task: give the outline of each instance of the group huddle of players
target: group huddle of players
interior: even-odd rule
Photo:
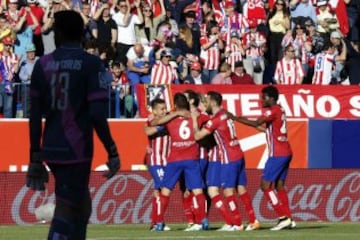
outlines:
[[[246,188],[247,183],[244,154],[236,134],[234,121],[255,127],[261,131],[266,131],[269,150],[269,157],[262,175],[261,188],[279,217],[279,222],[270,230],[277,230],[296,227],[296,223],[292,220],[287,195],[284,184],[292,156],[291,148],[287,139],[286,118],[284,111],[277,103],[279,92],[274,86],[267,86],[262,89],[262,98],[263,113],[256,121],[234,115],[222,108],[222,94],[211,90],[204,96],[191,90],[174,94],[174,111],[167,112],[165,101],[161,99],[154,99],[151,103],[152,113],[148,118],[145,132],[149,139],[149,145],[147,151],[147,163],[149,171],[154,181],[154,193],[152,203],[152,222],[151,229],[157,231],[171,230],[164,222],[164,217],[169,201],[170,194],[179,180],[184,185],[183,202],[184,210],[188,225],[185,231],[196,231],[209,229],[209,222],[207,216],[207,196],[211,199],[211,203],[219,212],[225,223],[218,231],[252,231],[260,228],[260,224],[255,215],[252,204],[251,198]],[[245,207],[249,221],[246,228],[242,222],[237,202],[237,195]]]

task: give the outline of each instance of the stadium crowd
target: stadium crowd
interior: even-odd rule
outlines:
[[[56,47],[52,25],[55,12],[67,9],[71,9],[80,13],[85,25],[83,36],[83,46],[89,53],[98,55],[113,76],[111,87],[113,107],[110,117],[119,116],[132,117],[136,116],[135,90],[134,86],[139,83],[150,84],[314,84],[322,85],[337,84],[360,84],[359,72],[360,56],[359,50],[360,0],[267,0],[131,0],[2,0],[0,7],[0,79],[2,86],[0,90],[0,100],[1,112],[4,117],[28,117],[30,106],[28,99],[30,78],[34,64],[40,56],[52,52]],[[119,99],[120,112],[116,114],[115,99]],[[16,107],[21,107],[21,113],[17,114]]]

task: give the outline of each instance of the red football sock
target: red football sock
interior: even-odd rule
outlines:
[[[283,205],[281,203],[278,198],[276,194],[271,188],[268,188],[264,190],[264,194],[268,200],[272,205],[279,218],[285,216],[285,213]]]
[[[232,225],[232,220],[227,208],[225,205],[225,204],[220,195],[217,195],[212,198],[212,201],[214,205],[220,212],[220,213],[224,219],[226,224],[231,225]]]
[[[254,210],[252,204],[251,198],[248,192],[246,192],[242,194],[241,193],[240,198],[241,200],[244,205],[246,210],[249,217],[249,221],[250,223],[254,223],[256,219]]]
[[[194,200],[194,208],[195,220],[197,224],[201,224],[201,222],[205,217],[206,219],[206,199],[204,194],[202,192],[201,194],[195,195]]]
[[[190,193],[189,195],[183,198],[183,205],[185,216],[187,220],[188,223],[194,223],[193,205],[193,200],[194,196],[193,193]]]
[[[157,223],[158,222],[157,218],[158,214],[158,210],[157,199],[159,199],[159,197],[155,197],[155,195],[152,200],[152,204],[151,219],[152,220],[151,225],[153,225]]]
[[[164,217],[169,201],[169,196],[166,196],[160,193],[160,207],[158,207],[158,211],[157,220],[159,222],[164,222]]]
[[[287,217],[291,218],[291,212],[290,210],[288,197],[287,192],[283,187],[282,189],[277,192],[279,200],[280,200],[283,206],[283,208]]]
[[[231,196],[226,197],[226,200],[230,210],[232,219],[232,224],[230,225],[235,225],[239,226],[243,223],[242,222],[238,206],[235,195],[231,195]]]

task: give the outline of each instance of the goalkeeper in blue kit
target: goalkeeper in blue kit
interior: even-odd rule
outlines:
[[[103,175],[108,179],[115,175],[120,168],[120,161],[116,146],[111,135],[107,120],[107,111],[108,95],[107,88],[111,78],[98,57],[88,54],[82,49],[81,44],[84,26],[81,16],[76,11],[60,11],[55,14],[54,26],[56,50],[50,54],[43,56],[36,64],[31,79],[31,109],[29,122],[30,132],[30,161],[25,183],[31,189],[41,191],[45,190],[45,184],[48,180],[48,173],[43,162],[50,168],[55,180],[55,186],[56,206],[54,215],[48,235],[48,240],[79,240],[86,239],[86,231],[91,212],[91,199],[88,185],[90,176],[93,153],[93,129],[103,144],[108,154],[107,165],[110,170]],[[41,117],[45,117],[45,124],[43,130]]]

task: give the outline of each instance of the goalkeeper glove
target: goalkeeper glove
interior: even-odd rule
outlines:
[[[105,173],[102,175],[108,179],[112,178],[118,171],[119,170],[121,165],[119,156],[117,150],[115,143],[114,145],[113,143],[108,151],[108,156],[109,154],[108,160],[106,164],[109,170]]]
[[[46,169],[41,160],[40,156],[40,152],[32,152],[31,155],[30,164],[27,172],[26,179],[26,186],[34,190],[39,191],[44,191],[45,189],[45,185],[49,180],[49,175]]]

